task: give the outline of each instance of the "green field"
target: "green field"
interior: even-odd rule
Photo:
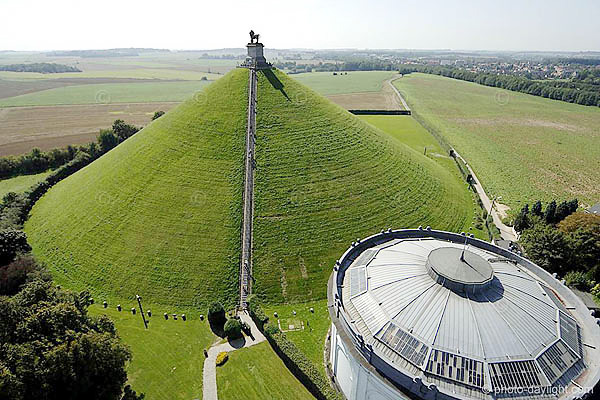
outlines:
[[[319,72],[295,74],[289,76],[307,86],[322,95],[342,94],[364,92],[377,92],[381,91],[383,82],[393,76],[398,75],[394,72],[380,71],[352,71],[344,75],[335,75],[331,72]]]
[[[600,170],[598,162],[600,158],[600,109],[572,104],[438,76],[414,73],[404,77],[394,82],[414,111],[431,127],[441,134],[471,164],[490,197],[497,195],[503,196],[502,201],[516,211],[525,203],[531,203],[539,199],[546,201],[553,199],[562,200],[577,198],[585,204],[592,205],[600,199]]]
[[[300,350],[317,366],[327,380],[325,371],[324,360],[325,339],[331,323],[327,307],[327,299],[313,302],[296,304],[274,305],[268,306],[263,309],[272,322],[277,323],[278,319],[282,330],[289,330],[291,324],[296,327],[304,325],[304,329],[289,331],[285,333],[288,339],[295,343]],[[279,318],[274,318],[274,312],[277,312]],[[311,307],[314,309],[314,313],[309,312]],[[292,315],[295,310],[297,315]]]
[[[297,302],[325,298],[326,284],[335,260],[348,248],[353,240],[378,232],[385,227],[414,227],[422,225],[459,232],[471,224],[473,216],[472,197],[447,169],[345,111],[284,74],[277,71],[271,80],[259,73],[256,159],[254,245],[254,261],[255,291],[267,303]]]
[[[88,288],[98,298],[132,299],[138,293],[150,303],[184,307],[205,306],[215,298],[231,306],[237,299],[240,239],[239,230],[241,218],[244,146],[247,106],[247,70],[240,69],[217,81],[198,96],[173,109],[138,133],[85,168],[54,186],[34,207],[25,227],[36,258],[48,264],[57,282],[67,287],[79,290]]]
[[[314,398],[308,391],[289,371],[267,342],[264,342],[254,346],[229,353],[229,360],[222,366],[217,368],[217,377],[218,397],[222,400],[257,399],[282,400],[309,400]]]
[[[163,317],[164,311],[172,315],[173,310],[153,308],[145,305],[145,310],[151,309],[153,316],[149,318],[149,329],[145,330],[139,311],[134,316],[129,310],[137,304],[130,302],[122,304],[124,310],[118,313],[115,303],[105,310],[99,303],[89,307],[90,315],[107,315],[114,322],[119,335],[132,351],[132,360],[127,367],[129,384],[139,393],[145,393],[147,399],[160,400],[188,400],[202,397],[202,374],[204,359],[203,350],[218,339],[212,333],[206,320],[200,321],[197,314],[185,314],[190,317],[185,322],[179,317],[176,321],[171,318],[167,321]]]
[[[0,107],[17,106],[33,106],[56,105],[121,103],[183,101],[207,85],[211,81],[183,81],[179,82],[158,82],[124,83],[90,84],[62,87],[0,99]]]
[[[20,193],[25,191],[35,184],[46,178],[52,171],[50,170],[45,172],[37,174],[16,176],[8,179],[0,180],[0,201],[7,193],[11,192]]]

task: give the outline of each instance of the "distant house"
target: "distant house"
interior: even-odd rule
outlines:
[[[591,214],[600,215],[600,203],[598,203],[585,210],[585,212]]]

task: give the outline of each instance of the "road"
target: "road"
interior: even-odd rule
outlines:
[[[257,81],[256,70],[250,67],[249,71],[248,114],[246,140],[244,189],[243,200],[243,223],[241,236],[242,244],[242,250],[240,266],[240,307],[245,310],[247,306],[247,298],[251,292],[252,254],[253,207],[254,203],[253,193],[254,183],[254,157],[256,126],[256,99]]]

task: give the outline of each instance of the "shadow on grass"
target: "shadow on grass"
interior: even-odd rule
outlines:
[[[271,69],[266,69],[264,70],[260,70],[275,89],[280,91],[285,97],[288,101],[291,101],[289,97],[286,92],[285,92],[283,83],[278,79]]]
[[[241,338],[233,339],[228,340],[229,343],[233,348],[238,349],[243,348],[246,343],[246,341],[245,337],[242,336]]]
[[[217,336],[221,338],[225,337],[224,329],[224,325],[223,323],[219,321],[215,321],[209,318],[210,319],[208,319],[211,331]]]

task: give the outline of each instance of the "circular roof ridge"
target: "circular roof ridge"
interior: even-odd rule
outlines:
[[[456,292],[468,292],[472,293],[479,292],[487,288],[491,284],[494,277],[494,272],[490,263],[481,256],[463,248],[463,249],[448,246],[435,248],[429,253],[425,266],[430,277],[436,282],[447,288]]]

